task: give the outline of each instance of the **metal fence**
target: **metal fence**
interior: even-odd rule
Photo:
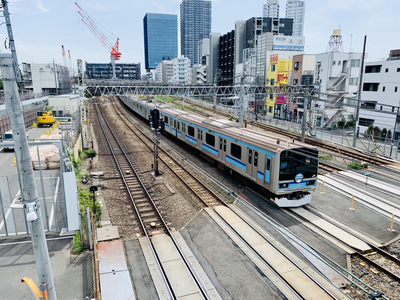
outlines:
[[[65,220],[65,206],[63,197],[62,184],[59,171],[44,170],[41,172],[35,172],[36,184],[38,192],[39,200],[45,231],[50,232],[59,232],[62,228],[66,227]],[[29,224],[26,220],[26,216],[21,199],[20,188],[17,175],[12,175],[8,176],[0,176],[0,236],[17,236],[30,234],[30,229]]]

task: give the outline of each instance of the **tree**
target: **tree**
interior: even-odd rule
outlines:
[[[380,134],[382,138],[386,138],[387,134],[387,129],[385,128],[383,128]]]

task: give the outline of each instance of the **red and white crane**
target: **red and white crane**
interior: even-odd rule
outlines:
[[[85,10],[83,10],[75,1],[75,4],[78,8],[78,13],[81,17],[81,21],[89,28],[92,33],[110,53],[111,65],[112,65],[113,73],[112,79],[116,80],[115,65],[115,61],[120,60],[121,54],[119,51],[119,37],[114,44],[111,42],[111,38],[107,37],[100,29],[99,27],[92,19]]]

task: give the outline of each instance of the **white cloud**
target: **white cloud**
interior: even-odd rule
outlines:
[[[43,14],[49,12],[50,10],[44,7],[43,2],[43,0],[36,0],[35,4],[36,6],[39,10],[40,11],[36,14]]]

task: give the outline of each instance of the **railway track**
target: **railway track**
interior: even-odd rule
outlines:
[[[139,221],[141,230],[137,235],[152,235],[152,232],[158,233],[163,232],[167,232],[167,228],[165,220],[162,217],[156,206],[145,185],[141,176],[137,170],[138,168],[135,161],[128,155],[122,143],[118,138],[107,121],[100,107],[99,103],[95,103],[94,105],[97,118],[109,149],[127,193],[136,213],[138,221]]]
[[[194,296],[206,299],[211,299],[210,294],[210,284],[205,279],[200,277],[192,265],[192,263],[169,228],[166,222],[162,216],[150,194],[140,174],[137,166],[116,134],[107,120],[101,108],[100,103],[94,103],[97,118],[101,129],[114,161],[136,213],[141,229],[141,233],[136,235],[139,238],[146,238],[141,243],[144,252],[150,252],[149,259],[155,259],[151,267],[153,276],[158,277],[158,286],[157,291],[163,295],[162,297],[168,299],[176,299],[181,297],[186,294],[188,290]],[[165,260],[165,247],[173,247],[169,251],[176,251],[180,257],[176,263],[177,269],[182,270],[178,275],[172,274],[165,265],[162,256]],[[186,290],[176,286],[178,281],[185,282]],[[152,244],[154,240],[156,245]],[[160,249],[160,243],[163,245]],[[221,299],[217,297],[214,299]]]
[[[355,249],[354,248],[355,253],[353,258],[357,257],[368,265],[374,268],[376,275],[379,272],[400,283],[400,272],[398,271],[400,268],[400,259],[386,251],[376,246],[372,243],[361,236],[357,234],[353,231],[349,230],[347,226],[343,224],[339,224],[338,222],[333,222],[332,219],[328,218],[323,214],[319,213],[317,208],[311,205],[307,205],[305,209],[313,214],[318,217],[330,223],[351,235],[367,244],[372,250],[367,253],[362,253]],[[364,286],[368,291],[371,298],[376,292],[373,287],[368,286]],[[298,215],[298,219],[302,219],[302,216]],[[292,213],[296,214],[293,210]],[[392,266],[389,268],[388,266]]]

